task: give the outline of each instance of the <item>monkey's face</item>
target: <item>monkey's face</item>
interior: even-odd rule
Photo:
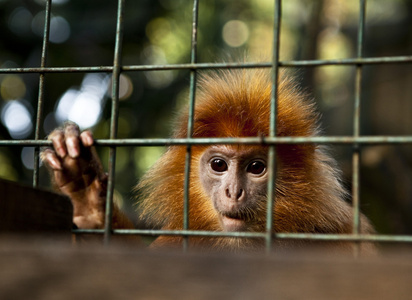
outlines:
[[[262,220],[262,211],[266,207],[267,181],[267,150],[261,147],[247,146],[212,146],[205,151],[201,157],[199,169],[200,173],[199,176],[204,189],[210,198],[218,214],[222,226],[225,231],[246,231]]]

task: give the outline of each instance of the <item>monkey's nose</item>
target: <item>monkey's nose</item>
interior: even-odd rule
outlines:
[[[232,193],[231,193],[229,189],[226,189],[226,196],[231,199],[232,199],[232,194],[237,196],[232,200],[239,201],[243,194],[243,189],[239,189],[239,191]]]

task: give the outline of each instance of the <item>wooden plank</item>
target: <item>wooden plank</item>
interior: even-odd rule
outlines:
[[[51,244],[46,241],[36,243],[3,241],[0,245],[0,299],[169,299],[197,299],[291,299],[342,300],[411,299],[412,291],[412,257],[410,252],[388,256],[355,259],[350,257],[326,256],[320,252],[294,253],[294,252],[271,255],[207,254],[192,253],[186,254],[170,251],[152,251],[122,247],[74,247],[67,244]]]
[[[63,195],[42,189],[39,189],[0,179],[0,232],[5,233],[27,232],[36,233],[46,233],[70,232],[72,228],[72,206],[69,198]]]

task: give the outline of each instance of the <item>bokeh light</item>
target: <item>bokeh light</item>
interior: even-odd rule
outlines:
[[[69,24],[63,17],[58,16],[56,17],[52,17],[50,21],[50,34],[49,38],[50,42],[59,44],[65,42],[70,36],[70,32],[71,32]]]
[[[9,133],[12,138],[16,139],[20,139],[28,137],[32,131],[33,127],[32,118],[31,114],[28,108],[29,107],[31,108],[29,104],[22,100],[14,100],[6,102],[2,109],[1,118],[3,125],[7,128]]]
[[[14,181],[18,179],[18,174],[15,168],[14,163],[10,157],[6,154],[4,152],[0,152],[0,178],[3,178]]]
[[[29,33],[31,33],[31,25],[33,17],[33,16],[29,10],[23,7],[19,7],[14,10],[10,16],[8,23],[10,29],[15,33],[19,35],[25,35]]]
[[[109,81],[109,76],[102,74],[87,74],[84,78],[80,89],[76,89],[72,88],[66,91],[59,100],[57,105],[55,117],[58,124],[68,120],[75,122],[83,129],[92,127],[100,120],[105,99],[105,95]]]
[[[71,31],[70,26],[66,19],[60,16],[52,16],[50,20],[50,29],[49,38],[50,42],[58,44],[63,43],[69,39]],[[43,37],[44,29],[44,24],[45,12],[41,11],[34,16],[31,27],[33,32],[38,36]]]
[[[24,147],[22,150],[21,155],[21,159],[23,164],[26,168],[30,170],[34,169],[34,147]]]
[[[146,78],[151,87],[156,88],[164,88],[168,86],[173,82],[174,78],[174,72],[166,70],[168,71],[151,71],[143,72]],[[153,65],[164,65],[168,63],[164,52],[161,47],[153,46],[148,46],[143,50],[142,55],[142,59],[144,62],[144,64]]]
[[[19,99],[24,97],[26,92],[26,86],[24,82],[19,75],[6,75],[1,82],[0,87],[0,91],[1,97],[5,100]]]
[[[129,76],[125,74],[121,74],[119,80],[119,100],[125,100],[129,98],[132,94],[133,92],[133,85],[132,81]],[[112,86],[112,81],[110,81],[107,88],[108,88],[107,92],[108,96],[111,96],[112,90],[111,92]]]
[[[41,37],[43,36],[44,28],[45,13],[46,12],[42,11],[38,13],[33,17],[31,26],[33,33]]]
[[[225,43],[232,47],[239,47],[243,45],[248,41],[249,35],[249,29],[246,23],[242,21],[238,20],[231,20],[226,23],[223,27],[222,32],[222,36]]]

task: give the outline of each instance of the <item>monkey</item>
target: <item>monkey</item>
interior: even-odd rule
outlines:
[[[269,146],[265,143],[254,145],[237,144],[223,145],[191,145],[189,185],[189,229],[228,232],[265,232],[267,211],[268,153]],[[347,201],[349,195],[342,185],[338,165],[323,145],[312,143],[296,144],[276,144],[275,149],[275,184],[273,212],[273,233],[327,233],[340,234],[352,232],[353,217],[351,205]],[[250,137],[269,136],[272,81],[269,69],[225,69],[202,74],[198,82],[195,102],[192,138]],[[69,123],[53,131],[48,137],[54,146],[41,152],[41,159],[51,171],[55,187],[70,197],[74,207],[73,222],[80,228],[103,228],[104,220],[107,176],[104,172],[93,145],[94,141],[91,131],[81,132],[75,124]],[[134,189],[139,201],[139,216],[153,227],[169,230],[183,229],[183,211],[185,159],[186,147],[178,145],[169,146],[159,159],[146,173]],[[300,88],[293,77],[285,72],[279,72],[276,137],[304,137],[320,135],[320,115],[316,110],[314,101]],[[264,247],[264,240],[257,238],[219,237],[202,237],[189,237],[189,245],[196,249],[223,251],[255,251]],[[186,138],[188,134],[188,109],[184,108],[174,123],[173,138]],[[156,249],[181,246],[183,238],[178,236],[161,235],[149,246]],[[133,228],[132,223],[114,206],[113,228]],[[300,247],[312,243],[303,241],[285,241],[274,239],[274,245],[280,248]],[[367,216],[360,214],[360,233],[375,233]],[[342,249],[351,249],[351,242],[335,242],[331,248]],[[361,243],[362,250],[373,251],[374,247],[371,243]]]

